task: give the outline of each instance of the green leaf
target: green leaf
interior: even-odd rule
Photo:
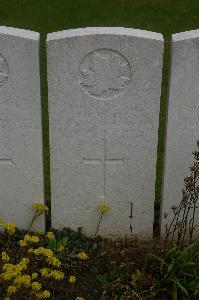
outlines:
[[[48,243],[48,248],[52,250],[56,249],[57,244],[56,246],[56,241],[54,238],[52,241],[51,239]]]
[[[182,286],[182,285],[178,279],[174,277],[174,278],[171,279],[171,283],[172,282],[179,287],[182,292],[188,297],[188,292],[185,287]]]

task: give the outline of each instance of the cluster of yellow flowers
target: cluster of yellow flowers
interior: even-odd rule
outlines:
[[[5,263],[3,266],[3,271],[0,276],[0,278],[4,279],[5,280],[11,280],[11,279],[16,277],[21,274],[22,271],[27,269],[27,265],[29,264],[30,260],[27,258],[22,258],[22,259],[18,264],[14,265],[15,264]]]
[[[69,277],[69,282],[71,283],[75,283],[76,281],[76,277],[72,275]]]
[[[106,213],[110,211],[110,208],[108,204],[104,203],[103,203],[99,205],[98,208],[101,213]]]
[[[5,291],[4,300],[11,300],[12,297],[17,297],[21,290],[27,289],[27,295],[29,295],[35,299],[47,299],[51,297],[50,291],[44,289],[43,282],[45,282],[45,278],[53,280],[63,280],[65,276],[64,272],[60,271],[61,262],[55,255],[51,249],[43,247],[36,244],[39,243],[42,238],[36,235],[26,234],[19,242],[19,247],[28,247],[24,249],[21,249],[21,253],[32,254],[31,256],[21,258],[18,262],[14,264],[11,256],[10,250],[0,253],[0,264],[1,268],[0,275],[0,283],[5,285]],[[13,235],[16,230],[16,225],[11,222],[7,223],[0,219],[0,226],[2,226],[9,235]],[[45,204],[38,203],[33,204],[33,209],[36,211],[35,215],[48,212],[48,208]],[[78,259],[86,260],[90,258],[87,253],[82,251],[77,254]],[[51,240],[55,239],[55,234],[51,231],[46,233],[45,237],[47,240]],[[70,275],[68,279],[68,283],[74,284],[77,280],[74,275]],[[37,268],[33,267],[34,273],[32,270],[32,263],[35,260]],[[64,246],[60,246],[58,251],[62,252],[65,248]],[[42,269],[38,264],[43,259]],[[76,300],[85,300],[81,297],[76,297]],[[48,267],[43,267],[45,262]]]
[[[41,247],[38,248],[34,250],[33,249],[33,253],[37,256],[42,255],[46,257],[46,261],[51,265],[58,267],[62,264],[61,263],[59,259],[55,256],[54,255],[52,250],[47,248]]]
[[[30,236],[32,235],[26,234],[24,237],[24,239],[19,241],[19,243],[20,247],[24,247],[28,245],[28,243],[38,243],[40,240],[38,236],[34,235]]]
[[[87,255],[84,251],[81,252],[79,252],[77,256],[78,258],[82,260],[86,260],[89,259],[88,253]]]
[[[48,208],[47,206],[41,203],[34,203],[32,206],[32,208],[38,212],[43,213],[47,213],[49,209]]]
[[[52,232],[47,232],[46,234],[46,238],[50,240],[56,239],[55,238],[54,233]]]
[[[9,221],[6,225],[5,223],[5,229],[6,229],[8,234],[11,235],[13,235],[14,234],[16,229],[16,225],[14,223],[10,222]]]
[[[7,291],[7,300],[8,300],[10,296],[16,293],[19,289],[23,288],[31,288],[32,291],[37,299],[45,299],[50,297],[50,292],[46,290],[42,291],[41,292],[42,287],[41,283],[31,280],[35,280],[38,276],[38,275],[35,271],[31,276],[23,273],[23,271],[28,269],[28,266],[30,262],[29,258],[22,258],[19,262],[18,264],[14,265],[15,264],[5,263],[5,262],[10,260],[10,259],[6,252],[2,252],[1,256],[4,264],[3,267],[3,271],[0,275],[0,281],[4,280],[5,282],[12,281],[12,283],[8,286]],[[51,270],[50,272],[50,276],[55,279],[59,280],[64,278],[64,273],[57,270]]]
[[[0,220],[0,226],[3,226],[8,234],[11,235],[13,235],[15,233],[16,229],[16,225],[14,223],[10,222],[7,223],[1,219]]]
[[[42,276],[48,278],[53,278],[57,280],[62,280],[64,277],[64,273],[58,270],[52,270],[49,268],[43,268],[39,270]]]
[[[6,263],[10,260],[10,258],[6,252],[2,252],[2,260],[5,264]]]
[[[42,291],[44,292],[40,292],[36,294],[36,297],[39,299],[45,299],[50,297],[50,292],[47,290]]]

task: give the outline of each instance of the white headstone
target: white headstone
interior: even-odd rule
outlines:
[[[125,235],[131,236],[130,225],[132,223],[133,233],[143,237],[152,237],[154,210],[154,192],[156,168],[156,155],[158,135],[159,108],[162,70],[163,39],[161,34],[139,30],[120,28],[87,28],[64,31],[49,34],[47,40],[50,127],[51,167],[52,191],[52,226],[58,228],[65,226],[76,228],[82,225],[87,233],[93,235],[95,231],[99,217],[98,204],[107,203],[110,207],[110,212],[104,217],[98,234],[109,237],[121,237]]]
[[[173,216],[171,208],[173,205],[177,206],[182,199],[182,190],[184,187],[184,178],[191,175],[189,168],[193,165],[193,157],[192,152],[197,150],[197,142],[199,139],[199,59],[199,30],[192,31],[180,33],[172,35],[172,50],[171,71],[169,97],[168,122],[167,127],[166,150],[165,164],[164,185],[162,206],[161,227],[162,236],[164,236],[166,228],[166,223],[169,225]],[[199,215],[197,211],[196,221],[199,222]]]
[[[44,197],[43,192],[42,136],[41,131],[41,113],[40,82],[39,59],[39,33],[14,28],[0,27],[0,217],[6,221],[11,221],[16,223],[19,227],[26,228],[30,222],[33,215],[32,202],[42,202]],[[44,221],[41,217],[37,222],[37,227],[43,229],[44,225]]]

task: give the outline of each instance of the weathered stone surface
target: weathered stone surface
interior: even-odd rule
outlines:
[[[52,226],[58,228],[68,226],[76,228],[82,225],[87,233],[93,235],[99,218],[98,205],[105,202],[109,204],[111,209],[103,218],[99,233],[109,237],[121,237],[125,235],[131,235],[130,226],[132,224],[133,232],[141,237],[152,237],[154,210],[154,192],[156,167],[156,157],[158,133],[158,123],[162,68],[163,39],[161,34],[138,30],[121,28],[85,28],[49,34],[47,40],[50,131],[52,199]]]
[[[0,217],[6,221],[13,221],[20,227],[25,227],[29,224],[33,214],[32,207],[32,202],[43,202],[43,190],[42,146],[41,123],[40,83],[39,60],[39,33],[14,28],[0,27]],[[37,222],[37,227],[44,229],[44,221],[42,217]]]
[[[199,132],[198,128],[199,122],[199,86],[198,82],[199,76],[199,30],[192,31],[174,34],[172,37],[172,50],[171,71],[169,97],[168,121],[167,128],[166,148],[165,167],[164,184],[162,208],[162,223],[161,227],[162,235],[165,235],[166,223],[170,224],[171,218],[173,215],[171,207],[178,205],[182,198],[182,188],[184,188],[184,178],[190,175],[189,167],[191,167],[193,163],[193,159],[192,152],[197,150],[197,142],[199,139]],[[197,224],[199,220],[199,215],[197,212],[196,220]],[[168,214],[167,218],[163,218],[165,214]]]

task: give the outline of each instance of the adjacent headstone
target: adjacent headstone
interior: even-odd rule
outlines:
[[[166,150],[165,165],[164,184],[161,223],[161,228],[162,236],[164,236],[166,231],[166,224],[169,225],[173,216],[172,206],[177,206],[182,199],[182,190],[184,187],[184,178],[191,175],[189,168],[193,165],[193,157],[192,152],[197,150],[197,141],[199,141],[199,30],[192,31],[174,34],[172,37],[172,50],[171,71],[169,95],[168,122],[167,127]],[[197,209],[196,216],[196,223],[199,223],[199,214]]]
[[[110,207],[110,212],[103,217],[99,232],[102,236],[113,237],[131,236],[131,230],[141,238],[152,237],[154,213],[154,192],[156,168],[156,158],[158,134],[159,109],[162,69],[163,39],[161,34],[139,30],[120,28],[87,28],[64,31],[49,34],[47,40],[48,72],[50,126],[52,203],[52,226],[56,228],[67,226],[76,229],[82,225],[87,234],[94,235],[100,215],[97,207],[102,203],[107,203]]]
[[[15,222],[20,228],[26,228],[30,222],[33,215],[32,202],[42,202],[44,197],[43,192],[42,145],[41,122],[40,73],[39,68],[39,33],[14,28],[0,27],[0,217],[6,221],[10,221]],[[44,229],[44,221],[41,217],[36,223],[37,228]]]

